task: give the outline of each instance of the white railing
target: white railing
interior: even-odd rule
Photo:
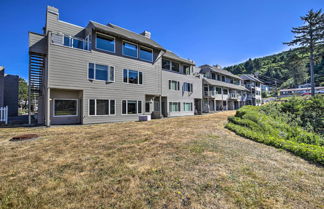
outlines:
[[[7,106],[5,107],[0,107],[0,122],[5,122],[5,124],[8,124],[8,108]]]
[[[52,33],[52,43],[58,45],[65,46],[67,47],[80,49],[89,51],[91,47],[91,45],[90,36],[88,36],[84,39],[74,37],[58,33]]]

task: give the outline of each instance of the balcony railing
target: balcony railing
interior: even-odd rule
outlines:
[[[82,39],[66,35],[62,34],[54,34],[53,32],[52,37],[52,43],[58,45],[65,46],[67,47],[80,49],[89,51],[91,47],[91,44],[89,36],[88,35],[86,39]]]

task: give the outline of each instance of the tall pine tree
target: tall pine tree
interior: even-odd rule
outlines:
[[[324,43],[324,15],[321,10],[317,11],[310,10],[306,15],[306,16],[301,17],[301,20],[304,21],[304,25],[299,27],[295,27],[291,30],[295,35],[294,39],[290,42],[284,43],[290,46],[293,45],[298,45],[305,48],[309,53],[310,70],[311,80],[312,89],[311,92],[314,97],[315,93],[314,70],[314,52],[317,47],[318,46]]]

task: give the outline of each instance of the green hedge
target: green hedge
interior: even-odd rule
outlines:
[[[274,118],[266,114],[262,111],[260,111],[260,107],[250,106],[245,106],[238,110],[234,117],[229,117],[229,122],[225,127],[242,136],[253,140],[259,142],[279,148],[289,151],[308,160],[324,165],[324,141],[322,137],[313,132],[308,132],[301,127],[292,125],[285,122],[285,119],[281,119],[280,117]]]

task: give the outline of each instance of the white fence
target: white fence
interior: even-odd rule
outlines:
[[[8,108],[7,106],[5,107],[0,107],[0,122],[5,122],[5,124],[8,124]]]

